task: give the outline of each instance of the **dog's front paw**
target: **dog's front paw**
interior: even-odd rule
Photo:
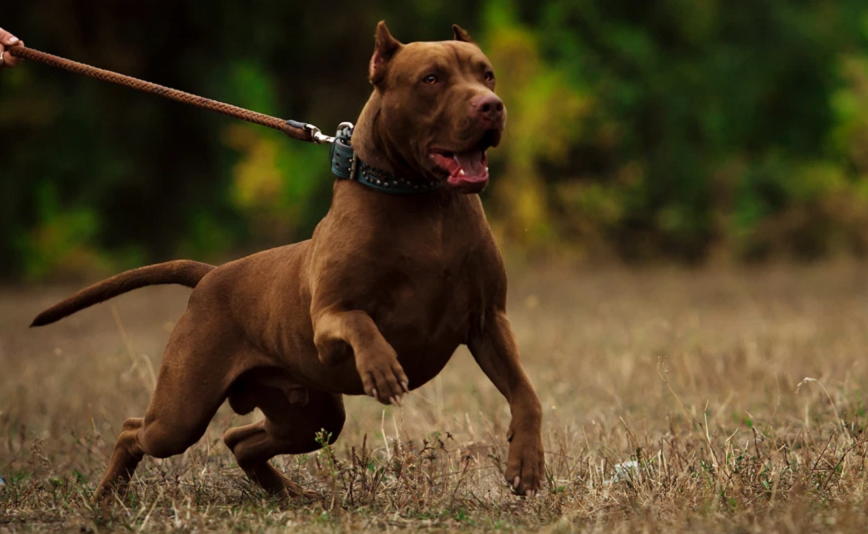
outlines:
[[[531,497],[539,493],[545,471],[544,453],[541,436],[530,432],[518,432],[511,435],[510,444],[505,475],[506,480],[516,494]]]
[[[357,355],[357,368],[360,375],[365,393],[375,398],[385,405],[394,404],[400,406],[403,394],[409,392],[409,381],[392,348],[388,346],[388,350],[384,349],[368,351]]]

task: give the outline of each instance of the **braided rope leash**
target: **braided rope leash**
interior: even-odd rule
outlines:
[[[10,54],[16,57],[34,61],[100,80],[109,82],[156,95],[179,102],[195,106],[253,123],[281,131],[292,138],[307,142],[320,144],[333,142],[334,138],[322,134],[318,128],[310,124],[289,120],[281,119],[228,104],[152,83],[114,72],[94,67],[26,47],[20,41],[6,49],[5,54]]]

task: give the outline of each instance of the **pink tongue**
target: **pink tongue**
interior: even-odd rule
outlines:
[[[483,161],[483,155],[481,151],[472,151],[474,152],[456,153],[454,157],[467,177],[475,177],[484,175],[486,170]]]

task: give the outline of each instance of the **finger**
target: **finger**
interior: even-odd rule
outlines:
[[[20,58],[13,56],[10,52],[8,47],[3,56],[3,66],[10,67],[14,67],[20,62]]]
[[[0,28],[0,44],[11,46],[16,44],[20,40],[9,32]]]

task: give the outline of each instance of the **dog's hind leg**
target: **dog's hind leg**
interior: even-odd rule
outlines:
[[[305,491],[270,465],[269,460],[278,454],[302,454],[321,449],[324,440],[317,440],[317,435],[321,430],[327,443],[334,443],[341,431],[346,418],[341,395],[309,391],[307,405],[291,404],[284,391],[277,388],[262,388],[257,392],[256,403],[267,418],[254,424],[228,430],[223,437],[224,441],[236,457],[238,464],[250,478],[264,488],[270,494],[281,497],[306,495]]]
[[[110,501],[114,490],[123,491],[144,454],[159,458],[166,458],[183,452],[198,441],[204,433],[211,419],[227,395],[228,388],[234,378],[232,365],[233,359],[225,356],[239,352],[232,341],[214,333],[222,329],[191,329],[189,312],[181,318],[171,336],[161,365],[157,384],[144,418],[133,418],[126,421],[116,443],[109,465],[98,487],[95,497],[104,502]]]
[[[124,422],[121,433],[118,438],[107,469],[96,493],[95,498],[108,502],[112,498],[111,488],[123,493],[132,475],[144,455],[136,443],[136,435],[143,425],[143,418],[129,418]]]

